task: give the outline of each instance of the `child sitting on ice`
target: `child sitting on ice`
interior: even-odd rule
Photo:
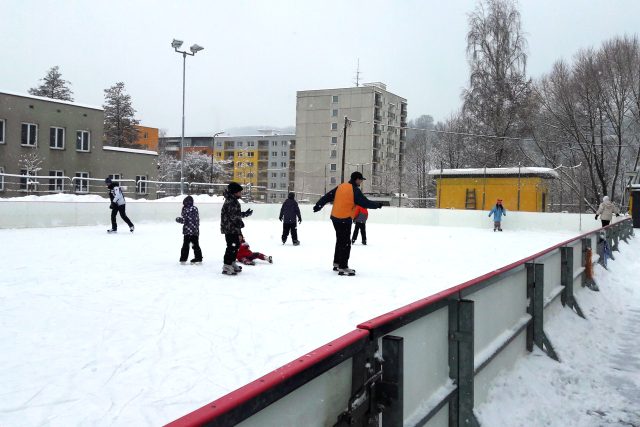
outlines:
[[[255,258],[268,261],[270,263],[272,263],[272,256],[267,256],[259,252],[252,252],[249,247],[248,243],[247,243],[242,235],[240,235],[240,247],[237,254],[237,260],[247,265],[255,265]]]

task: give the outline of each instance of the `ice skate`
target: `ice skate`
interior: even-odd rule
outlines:
[[[267,261],[271,264],[273,263],[272,256],[268,256],[267,259]]]
[[[222,274],[229,275],[237,275],[237,273],[233,267],[234,266],[230,265],[225,264],[223,265]]]
[[[364,241],[363,240],[362,245],[367,245],[367,243],[368,242]]]
[[[346,268],[339,268],[338,270],[338,274],[341,276],[345,276],[343,275],[350,276],[355,276],[356,272],[354,269]]]
[[[232,267],[236,273],[241,272],[242,272],[242,266],[238,265],[236,261],[233,261],[231,265]]]
[[[185,261],[181,260],[178,262],[182,265],[186,265],[188,263],[186,262],[188,261],[184,260]]]
[[[293,241],[293,245],[296,246],[300,245],[300,242],[298,240],[294,240],[296,241]]]
[[[190,263],[193,265],[201,265],[202,263],[202,259],[195,259],[195,258],[190,261]]]
[[[352,241],[351,239],[351,244],[354,245],[356,241],[354,238]]]
[[[338,271],[339,265],[339,264],[334,262],[333,265],[333,271]]]
[[[109,229],[108,231],[107,229],[107,233],[113,234],[111,233],[117,233],[117,229]]]

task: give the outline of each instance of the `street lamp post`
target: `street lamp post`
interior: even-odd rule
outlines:
[[[223,132],[218,132],[213,135],[212,139],[211,154],[211,159],[210,178],[210,184],[214,183],[213,182],[212,178],[213,176],[214,151],[215,139],[215,137],[225,133]]]
[[[183,78],[182,109],[182,121],[181,142],[180,161],[181,159],[180,186],[181,195],[184,194],[184,164],[183,160],[184,156],[184,140],[185,118],[185,88],[186,66],[186,55],[193,56],[198,52],[204,49],[203,47],[196,44],[193,44],[190,48],[190,53],[186,51],[180,51],[179,49],[184,42],[180,40],[174,39],[170,45],[174,48],[175,52],[182,54],[183,58]]]

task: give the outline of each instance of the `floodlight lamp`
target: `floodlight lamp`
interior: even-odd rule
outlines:
[[[175,39],[174,38],[171,44],[172,48],[177,49],[181,47],[183,43],[183,41]]]
[[[205,48],[196,44],[195,44],[190,47],[190,51],[195,54],[196,53],[204,49]]]

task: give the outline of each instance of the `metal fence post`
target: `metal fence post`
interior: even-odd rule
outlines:
[[[561,257],[561,284],[564,288],[561,295],[561,302],[563,306],[567,305],[575,311],[580,316],[584,318],[585,317],[574,296],[574,270],[573,266],[574,258],[574,247],[560,247]]]
[[[527,312],[532,318],[527,328],[526,343],[528,352],[533,350],[533,343],[537,346],[549,356],[555,360],[560,361],[551,343],[544,332],[544,264],[538,263],[526,263],[527,279],[527,296],[529,299],[529,304],[527,308]]]
[[[618,243],[619,245],[619,240],[620,228],[619,223],[616,223],[613,228],[612,232],[613,236],[613,240],[612,251],[618,251],[619,253]]]
[[[479,423],[473,414],[474,400],[474,302],[470,300],[456,300],[449,303],[449,374],[457,386],[457,392],[449,404],[449,425],[455,427],[479,427]]]
[[[382,338],[382,354],[384,362],[382,380],[378,392],[385,407],[382,417],[382,427],[393,427],[403,425],[404,419],[403,409],[404,401],[404,384],[403,380],[404,368],[403,361],[404,357],[403,346],[403,338],[394,336],[386,336]]]

